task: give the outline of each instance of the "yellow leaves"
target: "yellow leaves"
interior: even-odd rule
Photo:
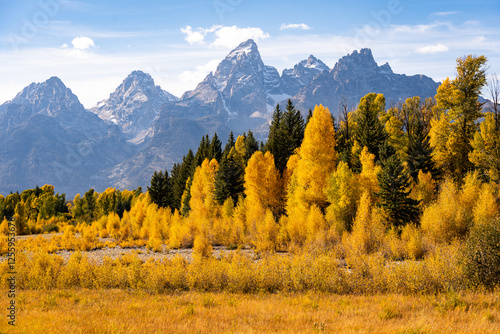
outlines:
[[[418,182],[414,186],[412,190],[411,197],[419,201],[420,201],[420,207],[423,208],[427,207],[435,198],[436,186],[436,182],[432,178],[431,172],[424,173],[419,169],[418,178]]]
[[[312,117],[306,127],[303,142],[297,154],[298,159],[293,177],[296,177],[296,187],[290,195],[294,197],[308,208],[310,205],[315,204],[321,208],[325,208],[327,204],[327,199],[324,190],[328,179],[336,167],[337,159],[337,153],[335,150],[335,134],[331,115],[328,109],[320,105],[315,107]]]
[[[263,153],[258,151],[253,154],[248,163],[245,173],[245,190],[247,206],[247,215],[252,219],[254,215],[260,216],[265,210],[270,209],[272,213],[277,214],[281,211],[282,201],[282,187],[279,172],[275,167],[274,158],[270,152]]]
[[[460,146],[459,140],[454,129],[456,123],[451,123],[450,117],[443,113],[442,113],[438,119],[431,119],[431,128],[429,133],[430,145],[433,149],[433,158],[437,167],[445,170],[448,174],[452,175],[455,169],[454,165],[457,163]]]
[[[241,136],[238,136],[236,141],[235,144],[235,148],[236,152],[241,159],[245,154],[246,151],[245,146],[245,138],[243,135],[239,135]]]
[[[192,211],[191,214],[200,217],[209,217],[215,214],[216,203],[214,197],[215,183],[214,185],[215,178],[218,168],[218,162],[214,159],[211,160],[205,159],[201,166],[197,167],[193,179],[191,190],[191,195],[190,206]]]
[[[328,207],[326,213],[326,218],[330,225],[333,225],[338,235],[341,236],[343,232],[350,229],[352,222],[356,213],[356,208],[358,197],[358,188],[357,181],[353,173],[345,162],[340,162],[335,172],[333,172],[329,180],[326,190],[328,201],[331,203]]]
[[[257,251],[267,252],[276,250],[277,246],[278,226],[274,219],[273,213],[268,209],[263,217],[262,222],[256,224],[256,229],[254,237],[254,241]]]
[[[492,185],[488,184],[483,184],[480,191],[479,197],[473,211],[474,223],[475,225],[490,224],[499,216],[499,206],[497,202],[497,199],[494,195],[494,189]]]
[[[367,190],[361,196],[353,226],[351,238],[350,242],[353,249],[365,254],[375,251],[378,247],[383,237],[384,231],[385,229],[383,216],[376,209],[372,207],[372,203],[371,196]]]
[[[446,110],[452,108],[460,99],[460,92],[450,79],[446,78],[437,89],[436,100],[438,109]]]
[[[396,150],[399,156],[402,161],[406,160],[406,148],[408,144],[408,138],[403,129],[403,124],[399,118],[395,116],[390,116],[385,125],[385,129],[389,136],[388,141]]]
[[[436,202],[427,207],[424,211],[421,220],[421,225],[423,232],[430,236],[434,241],[443,242],[451,242],[455,239],[464,238],[472,225],[474,217],[474,210],[481,191],[481,184],[477,172],[467,174],[462,189],[458,189],[455,183],[450,179],[446,179],[441,185],[441,189]]]
[[[381,171],[381,167],[375,164],[375,155],[369,152],[367,147],[364,147],[361,152],[360,157],[360,161],[362,166],[362,170],[358,177],[359,192],[367,192],[372,198],[375,193],[379,191],[379,188],[377,176]]]
[[[492,181],[498,182],[500,179],[500,130],[496,129],[494,114],[490,112],[486,114],[484,121],[480,125],[480,131],[478,131],[474,134],[474,138],[471,143],[473,151],[469,153],[469,160],[478,168],[485,172]]]

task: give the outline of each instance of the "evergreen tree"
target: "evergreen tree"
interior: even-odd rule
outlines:
[[[173,194],[171,181],[169,175],[167,171],[163,172],[161,171],[159,172],[155,171],[152,176],[150,186],[148,187],[148,191],[152,202],[163,208],[169,207],[172,208],[173,200]]]
[[[208,157],[210,148],[210,140],[208,136],[209,135],[204,135],[201,140],[197,151],[195,155],[195,165],[192,167],[196,168],[196,167],[201,165],[204,160]],[[192,172],[194,175],[194,170]]]
[[[409,197],[411,190],[411,179],[407,171],[405,171],[403,165],[396,154],[393,154],[382,162],[382,172],[376,176],[379,183],[380,191],[375,195],[380,198],[379,206],[388,212],[390,221],[394,226],[399,227],[417,220],[419,211],[418,206],[419,202]]]
[[[290,99],[288,100],[285,113],[283,113],[277,104],[270,127],[268,141],[266,144],[266,150],[273,154],[276,166],[280,172],[282,174],[286,166],[288,159],[301,144],[303,140],[305,128],[304,120],[299,110],[295,109]]]
[[[293,105],[291,100],[289,98],[283,117],[282,126],[284,127],[284,131],[287,136],[287,153],[288,157],[291,156],[296,148],[300,147],[304,137],[305,125],[304,120],[299,110],[295,109],[294,105]]]
[[[367,147],[369,152],[375,155],[375,161],[380,161],[379,152],[379,148],[387,138],[387,135],[381,122],[378,117],[379,113],[385,110],[385,97],[381,94],[369,93],[361,99],[357,111],[357,125],[354,138],[358,141],[360,147]]]
[[[232,148],[227,156],[228,157],[223,157],[215,178],[215,198],[218,204],[222,205],[228,197],[231,197],[234,203],[238,202],[238,197],[243,194],[244,186],[244,168],[234,148]]]
[[[227,157],[231,149],[234,148],[236,142],[234,136],[233,132],[231,131],[229,135],[229,137],[224,149],[222,153],[222,157],[221,160],[225,157]]]
[[[407,162],[410,175],[415,182],[418,180],[418,174],[420,170],[425,173],[430,172],[435,179],[439,176],[432,160],[432,149],[430,145],[429,138],[425,132],[424,125],[421,121],[416,121],[411,132],[409,132],[409,138],[407,150]]]
[[[219,163],[222,157],[222,144],[217,135],[217,133],[214,133],[214,136],[213,136],[209,146],[207,159],[208,158],[209,160],[216,159]]]
[[[92,222],[96,217],[96,198],[97,194],[95,193],[94,189],[90,189],[84,194],[82,206],[83,211],[83,215],[86,222]]]
[[[173,193],[173,200],[172,207],[181,210],[182,201],[182,197],[184,192],[186,188],[186,184],[187,180],[192,174],[194,162],[194,156],[192,150],[190,149],[180,165],[174,166],[171,173],[171,178]]]
[[[255,152],[259,150],[259,144],[255,138],[252,132],[249,130],[247,135],[245,136],[245,140],[244,144],[245,150],[244,160],[246,165],[251,157]]]

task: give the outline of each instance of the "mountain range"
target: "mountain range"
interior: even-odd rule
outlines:
[[[148,186],[152,171],[170,169],[175,162],[179,162],[189,149],[196,149],[202,136],[206,134],[212,135],[216,132],[224,143],[230,131],[239,134],[251,130],[259,140],[266,140],[270,120],[276,105],[290,99],[304,114],[317,104],[324,104],[336,116],[340,100],[347,100],[353,108],[361,97],[370,92],[383,93],[388,101],[399,101],[412,96],[433,97],[439,84],[424,75],[408,76],[394,73],[388,63],[378,67],[370,49],[361,49],[341,58],[332,69],[312,55],[279,74],[276,68],[264,64],[255,42],[249,39],[231,51],[220,63],[215,72],[209,74],[191,91],[186,92],[179,98],[156,86],[150,75],[141,71],[133,71],[107,99],[99,102],[91,110],[86,110],[75,95],[55,76],[42,83],[32,83],[10,100],[0,106],[0,193],[4,194],[48,183],[54,185],[57,191],[66,193],[69,197],[93,188],[99,192],[110,186],[130,189]]]

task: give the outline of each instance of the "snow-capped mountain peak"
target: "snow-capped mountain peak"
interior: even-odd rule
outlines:
[[[141,71],[133,71],[117,88],[108,99],[99,102],[91,111],[95,113],[101,118],[107,121],[114,123],[120,127],[125,134],[136,142],[140,142],[144,137],[152,125],[159,112],[161,107],[166,103],[177,101],[178,98],[156,86],[152,77],[148,74]]]

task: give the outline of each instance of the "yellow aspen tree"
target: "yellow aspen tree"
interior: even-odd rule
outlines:
[[[130,212],[131,223],[132,231],[132,235],[135,239],[139,238],[143,223],[145,218],[147,214],[147,210],[150,202],[149,196],[146,192],[138,196],[138,198],[132,206]]]
[[[411,197],[419,202],[420,208],[423,209],[432,203],[436,198],[436,182],[434,181],[430,172],[425,173],[421,170],[419,170],[418,177],[418,182],[414,186],[411,193]]]
[[[490,224],[499,216],[500,212],[500,208],[498,204],[497,199],[494,194],[494,188],[491,184],[487,183],[482,185],[480,194],[475,206],[473,212],[474,225],[481,225]]]
[[[214,159],[211,160],[205,159],[201,166],[197,167],[193,179],[191,189],[191,198],[189,204],[192,210],[190,215],[194,215],[201,219],[208,219],[214,216],[215,214],[216,203],[214,199],[214,194],[215,186],[214,182],[218,167],[218,162]]]
[[[282,189],[279,172],[275,166],[273,155],[269,152],[263,153],[258,151],[253,154],[248,163],[245,173],[245,190],[247,206],[247,220],[252,221],[257,221],[264,216],[266,210],[270,209],[272,213],[276,216],[281,212],[282,196]]]
[[[472,169],[473,165],[469,160],[469,154],[472,150],[471,141],[478,127],[476,122],[482,115],[482,104],[478,100],[482,88],[486,83],[486,57],[482,56],[477,57],[470,55],[457,59],[457,77],[451,81],[447,78],[439,87],[436,95],[437,107],[444,113],[450,117],[452,134],[448,139],[454,141],[448,145],[448,149],[456,150],[450,156],[454,159],[446,162],[445,167],[451,167],[446,170],[455,180],[461,181],[469,169]]]
[[[235,148],[236,152],[240,158],[243,158],[245,155],[246,150],[245,147],[245,138],[243,135],[239,135],[241,136],[238,136],[236,141],[235,144]]]
[[[108,216],[106,227],[109,236],[113,238],[117,238],[119,237],[120,223],[120,219],[118,215],[114,212],[111,212]]]
[[[123,241],[129,240],[129,238],[132,238],[132,225],[130,215],[131,214],[127,211],[123,212],[123,216],[120,221],[120,240]]]
[[[337,153],[335,150],[335,133],[332,118],[328,109],[321,105],[315,107],[313,114],[306,127],[304,137],[301,146],[297,152],[297,159],[287,192],[288,197],[287,202],[287,206],[289,233],[292,242],[300,245],[307,239],[307,229],[305,226],[310,207],[315,204],[322,210],[326,209],[328,202],[327,196],[325,190],[329,177],[336,167],[337,159]]]
[[[278,226],[275,221],[274,216],[271,210],[267,209],[263,218],[262,223],[256,225],[256,232],[253,239],[253,243],[255,244],[257,251],[262,251],[267,252],[276,250],[277,242],[278,230]]]
[[[385,228],[383,219],[378,211],[372,206],[372,197],[369,192],[365,190],[361,196],[353,225],[351,237],[351,243],[354,248],[360,252],[366,254],[375,251],[379,246],[383,238]]]
[[[360,156],[361,168],[361,172],[358,176],[357,183],[359,187],[359,193],[367,192],[371,197],[371,201],[373,201],[375,193],[379,191],[379,186],[377,176],[381,171],[381,167],[375,163],[375,155],[369,152],[367,147],[363,147]]]
[[[233,212],[233,215],[231,231],[228,242],[230,247],[236,247],[240,248],[245,246],[246,242],[246,235],[247,231],[246,220],[246,200],[242,197],[240,197],[238,202]]]
[[[423,212],[421,219],[421,226],[423,233],[427,235],[436,242],[450,243],[455,239],[464,237],[468,227],[464,225],[463,213],[461,207],[460,192],[454,181],[450,178],[446,178],[441,185],[439,194],[436,202],[428,206]]]
[[[312,205],[309,210],[306,223],[307,231],[307,244],[312,248],[321,249],[325,249],[328,240],[328,226],[323,214],[317,205]]]
[[[332,117],[328,109],[321,105],[315,107],[313,114],[306,127],[303,141],[298,154],[298,159],[296,170],[298,186],[295,192],[301,202],[302,202],[308,207],[315,204],[322,209],[326,208],[328,202],[324,191],[329,177],[336,167],[337,161],[337,153],[335,150],[336,143]]]
[[[486,114],[484,121],[480,125],[480,130],[475,133],[473,141],[471,142],[473,151],[469,155],[469,160],[474,164],[476,168],[480,169],[490,180],[498,183],[500,180],[500,131],[497,127],[494,114],[490,112]]]
[[[397,116],[389,114],[387,119],[385,123],[385,130],[388,135],[388,141],[390,144],[396,151],[401,160],[402,161],[406,161],[407,157],[406,149],[408,145],[408,136],[403,130],[403,123]]]
[[[326,218],[329,224],[340,237],[345,230],[351,231],[352,222],[356,214],[356,208],[359,197],[357,181],[354,174],[350,169],[347,163],[343,162],[340,162],[335,172],[333,172],[328,182],[326,190],[327,197],[330,204],[326,211]]]

